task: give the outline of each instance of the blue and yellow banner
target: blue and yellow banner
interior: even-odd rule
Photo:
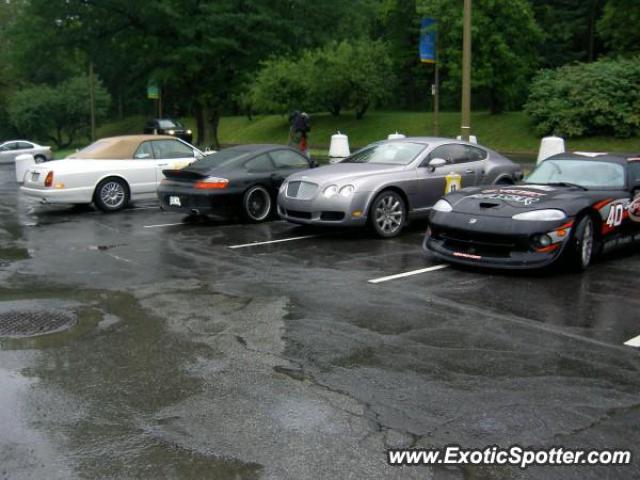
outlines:
[[[432,18],[422,18],[420,28],[419,53],[421,62],[426,63],[436,63],[436,20]]]

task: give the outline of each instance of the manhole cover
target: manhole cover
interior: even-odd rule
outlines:
[[[0,336],[11,337],[25,337],[34,336],[57,332],[71,327],[76,324],[76,319],[74,315],[66,312],[58,311],[24,310],[9,310],[0,312]]]

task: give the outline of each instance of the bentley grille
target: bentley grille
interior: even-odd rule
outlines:
[[[317,184],[308,182],[300,181],[292,181],[287,184],[286,196],[290,198],[294,198],[303,200],[307,200],[312,199],[318,188]]]

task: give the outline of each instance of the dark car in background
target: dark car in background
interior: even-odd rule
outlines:
[[[234,216],[239,214],[252,223],[266,221],[274,212],[278,190],[284,179],[293,174],[315,166],[315,162],[302,155],[298,150],[282,145],[244,145],[225,149],[202,158],[182,169],[176,170],[163,170],[166,179],[162,181],[157,191],[162,209],[180,211],[190,215],[201,215]]]
[[[430,226],[424,241],[424,249],[436,257],[454,263],[498,268],[519,269],[545,267],[563,258],[572,270],[585,270],[596,254],[635,243],[640,245],[640,155],[624,155],[602,154],[591,156],[563,153],[551,157],[542,162],[523,183],[512,186],[497,186],[463,189],[449,194],[435,204],[430,215]]]
[[[193,139],[192,131],[184,126],[180,121],[172,118],[155,118],[148,121],[145,125],[143,131],[144,134],[157,134],[175,136],[191,144]]]

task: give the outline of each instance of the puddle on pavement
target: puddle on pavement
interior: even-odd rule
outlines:
[[[71,329],[39,337],[21,338],[0,338],[0,360],[8,355],[33,358],[11,374],[21,376],[31,385],[21,401],[22,426],[36,431],[45,439],[41,443],[61,455],[63,462],[82,477],[143,478],[190,478],[251,479],[258,478],[262,467],[257,464],[246,464],[233,459],[223,459],[179,447],[156,436],[145,428],[146,418],[161,409],[178,403],[200,392],[202,383],[190,370],[191,366],[211,357],[211,350],[205,345],[191,342],[168,332],[163,318],[151,315],[129,293],[50,288],[32,289],[5,289],[0,292],[0,305],[30,301],[46,303],[47,299],[56,299],[72,303],[77,322]],[[44,450],[44,446],[34,445],[36,459]],[[4,463],[12,458],[10,452],[0,457]],[[6,451],[0,439],[0,451]],[[0,396],[0,410],[4,407]]]

